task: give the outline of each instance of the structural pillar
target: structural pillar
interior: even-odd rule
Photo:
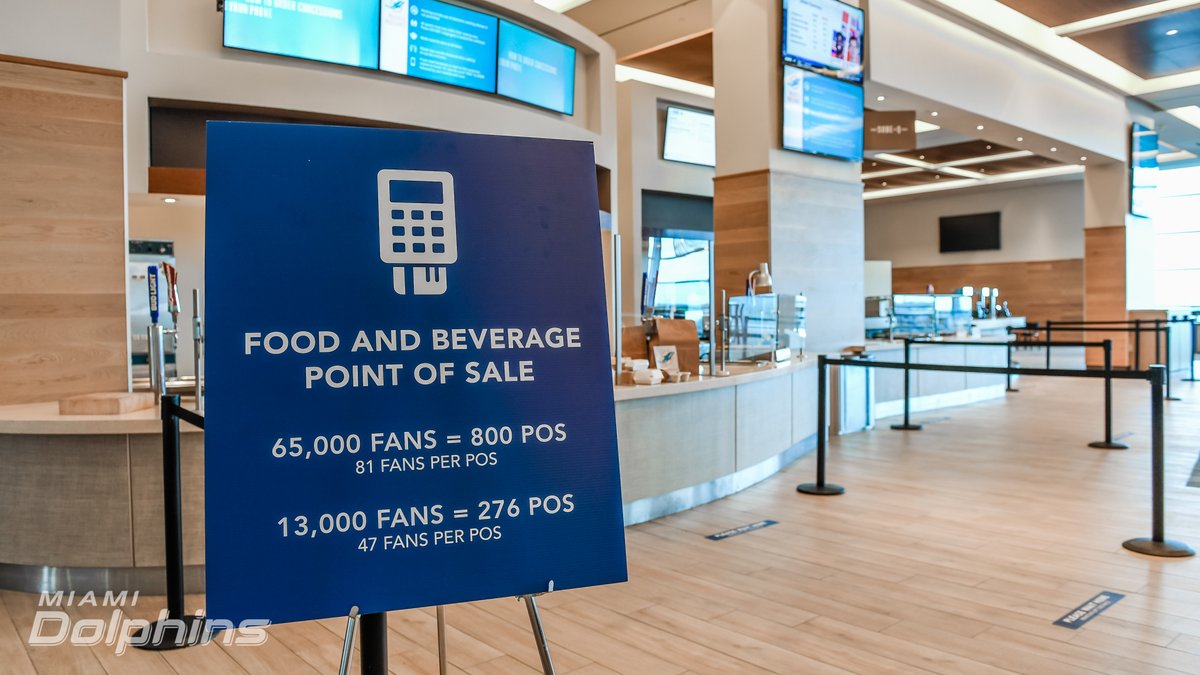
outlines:
[[[715,283],[732,297],[745,294],[746,276],[762,262],[769,262],[776,293],[804,293],[808,299],[808,351],[836,351],[864,340],[863,283],[864,257],[864,225],[860,163],[781,150],[781,106],[782,72],[779,39],[782,10],[779,0],[712,0],[714,77],[717,148],[716,176],[714,180]]]

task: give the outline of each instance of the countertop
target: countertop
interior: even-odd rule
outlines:
[[[157,406],[130,413],[114,415],[60,415],[57,401],[0,406],[0,434],[29,435],[84,435],[157,434],[161,432],[161,423]],[[693,377],[689,382],[652,385],[623,385],[614,387],[614,400],[621,401],[683,394],[749,383],[781,376],[815,365],[815,357],[805,357],[780,364],[760,366],[740,364],[728,364],[731,375],[722,377],[710,376]],[[201,432],[195,427],[181,420],[180,427],[182,433]],[[194,408],[194,398],[182,398],[184,407]]]

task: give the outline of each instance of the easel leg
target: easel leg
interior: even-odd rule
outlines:
[[[534,595],[521,596],[525,601],[532,631],[537,645],[544,675],[555,675],[555,672],[548,645],[542,625],[539,613]]]
[[[436,608],[437,630],[439,662],[439,675],[447,675],[447,659],[444,606],[438,605]]]
[[[362,615],[359,622],[360,640],[360,663],[362,675],[388,675],[387,628],[387,614],[382,612]]]

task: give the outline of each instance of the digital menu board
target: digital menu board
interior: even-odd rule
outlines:
[[[666,119],[664,130],[663,159],[673,161],[709,166],[715,166],[715,116],[711,113],[670,106],[666,110]]]
[[[575,49],[525,28],[501,19],[499,29],[499,49],[497,79],[497,94],[566,114],[573,114],[574,98]]]
[[[785,149],[830,156],[856,161],[861,160],[863,151],[863,91],[860,86],[785,65],[783,81],[783,145]]]
[[[806,67],[847,80],[861,82],[863,74],[864,36],[864,11],[836,0],[783,0],[782,52],[784,62]]]
[[[224,6],[224,46],[371,69],[378,68],[379,48],[379,5],[361,0],[320,0],[316,2],[298,2],[275,0],[228,0]]]
[[[483,13],[434,0],[383,0],[379,36],[379,68],[385,71],[492,93],[496,91],[496,66],[498,19]]]
[[[1153,203],[1157,189],[1159,168],[1158,155],[1159,141],[1157,131],[1135,121],[1131,126],[1130,145],[1130,214],[1139,217],[1151,217]]]

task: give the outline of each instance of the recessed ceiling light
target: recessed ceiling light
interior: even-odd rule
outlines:
[[[931,111],[930,114],[933,117],[937,117],[939,114],[939,112],[937,111]]]
[[[985,126],[981,125],[977,125],[976,128],[978,130],[983,130]]]
[[[1080,161],[1086,161],[1087,159],[1087,157],[1085,156],[1081,156],[1080,159]]]
[[[888,185],[887,181],[882,181],[880,185],[886,187]]]
[[[934,176],[935,180],[940,180],[941,176],[940,175],[936,175]]]
[[[167,197],[162,199],[163,202],[169,204],[173,204],[177,202],[177,199],[172,197]]]
[[[1023,137],[1019,136],[1015,138],[1017,142],[1023,142]]]
[[[1051,147],[1050,150],[1052,152],[1057,152],[1057,147]]]
[[[877,163],[875,162],[871,162],[871,166],[873,167],[877,166]]]
[[[1169,36],[1173,36],[1179,33],[1179,29],[1171,29],[1167,31],[1166,30],[1166,35]]]
[[[982,173],[986,172],[986,169],[982,168],[981,168],[978,170]]]
[[[921,154],[923,155],[919,155],[918,159],[923,160],[925,159],[925,155]]]
[[[985,149],[990,150],[992,149],[992,145],[988,144],[985,147]]]
[[[876,100],[881,102],[886,100],[886,97],[882,95],[880,95],[876,97]]]

